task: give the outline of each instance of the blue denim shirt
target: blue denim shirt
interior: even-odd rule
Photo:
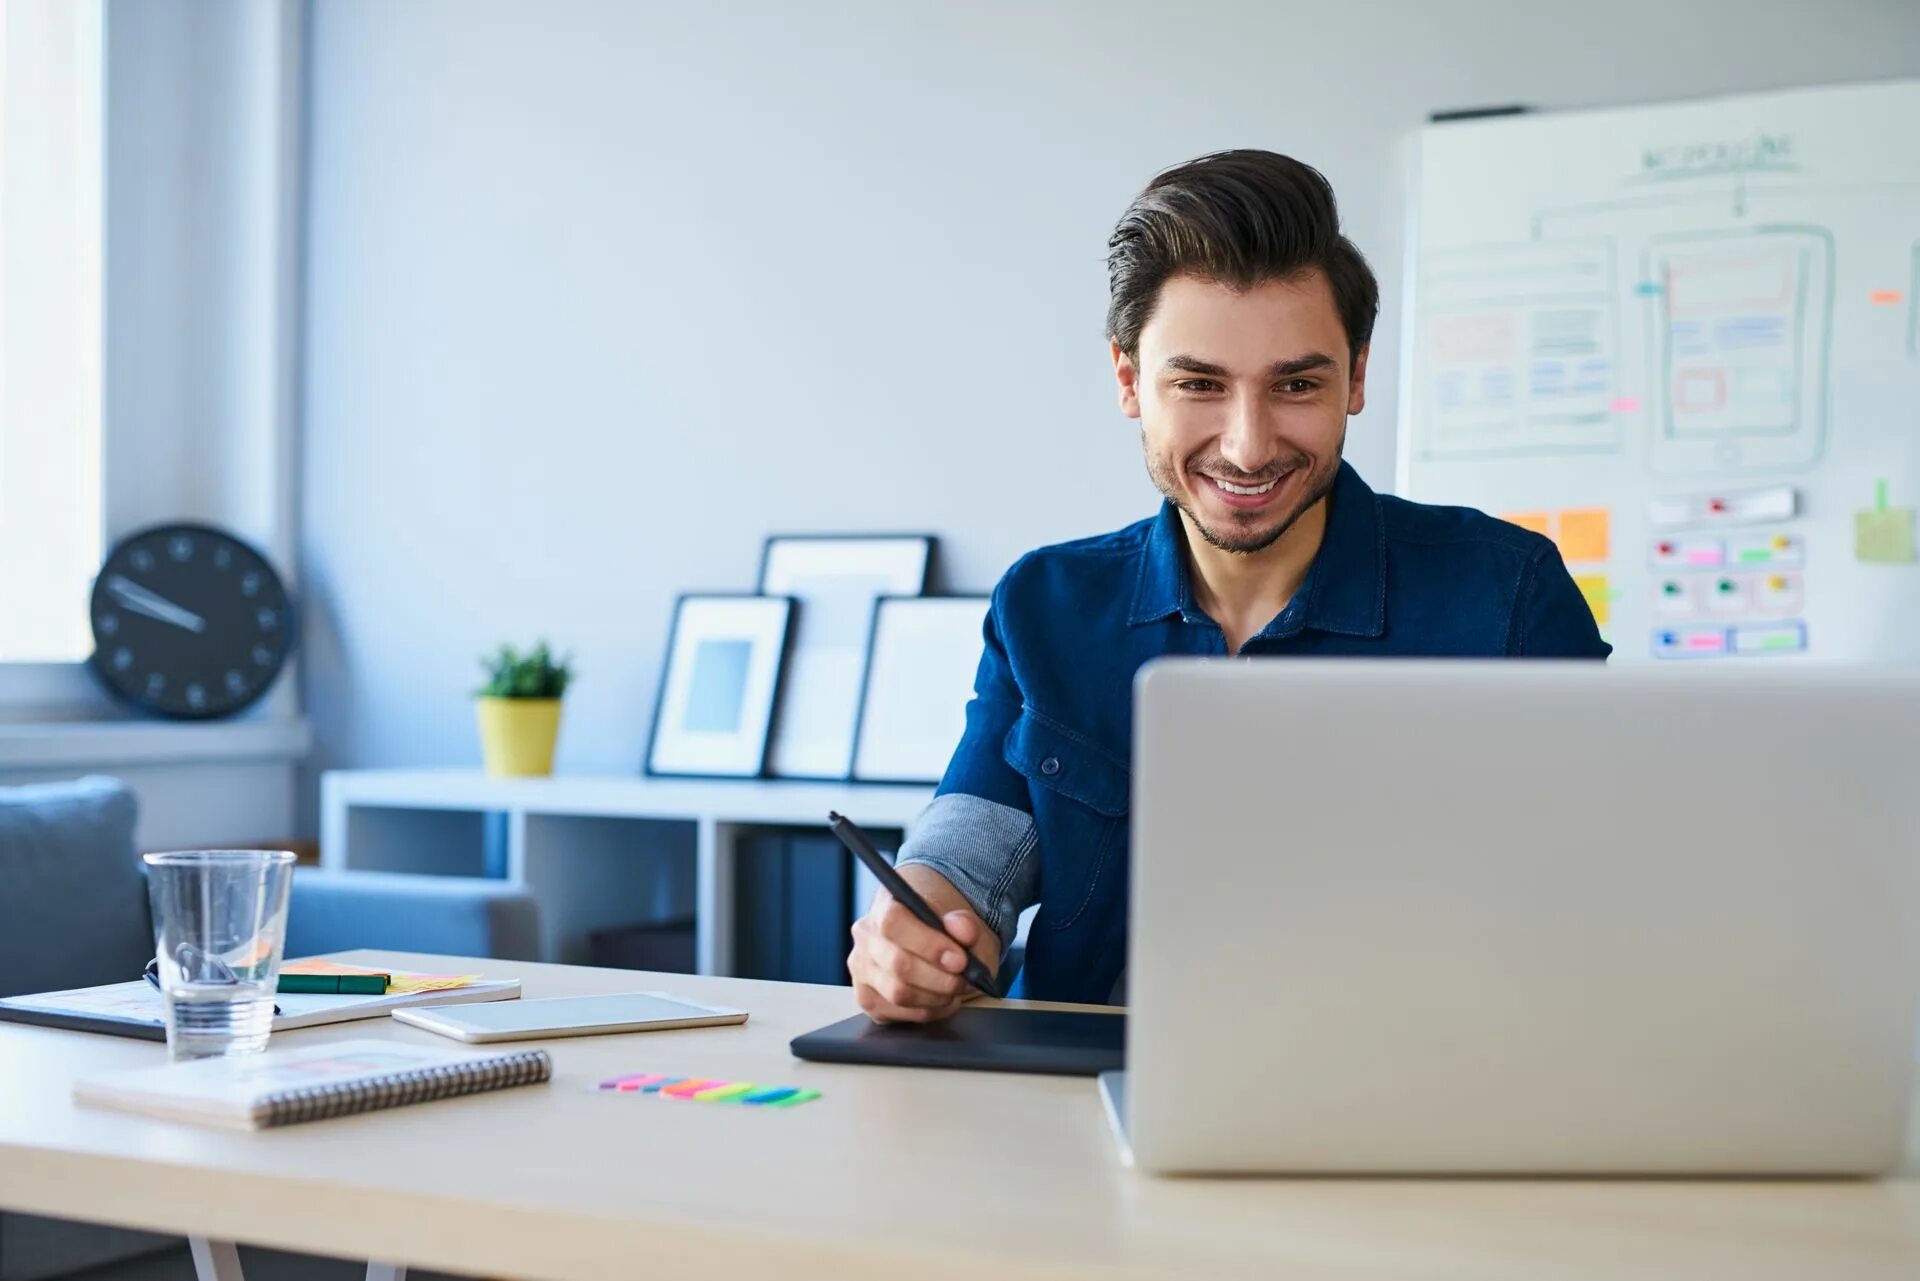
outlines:
[[[1157,655],[1226,655],[1224,632],[1193,603],[1181,516],[1170,502],[1156,515],[1117,532],[1034,551],[1017,562],[996,586],[984,628],[985,645],[963,736],[933,800],[902,847],[899,863],[928,865],[949,879],[1006,945],[1024,908],[1037,901],[1021,982],[1023,996],[1103,1003],[1112,994],[1125,966],[1132,689],[1136,669]],[[1471,509],[1427,506],[1376,493],[1344,463],[1335,485],[1321,548],[1295,598],[1240,651],[1246,656],[1485,656],[1605,658],[1610,651],[1552,542]],[[1275,732],[1320,733],[1310,725]]]

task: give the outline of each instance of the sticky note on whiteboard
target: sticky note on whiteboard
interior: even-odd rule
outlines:
[[[1656,629],[1652,636],[1652,653],[1657,658],[1682,659],[1719,657],[1726,654],[1730,648],[1727,630],[1719,626],[1694,626]]]
[[[1855,558],[1864,563],[1901,564],[1915,562],[1914,509],[1905,507],[1893,507],[1888,504],[1888,484],[1883,479],[1876,486],[1876,506],[1857,512],[1855,520]]]
[[[1559,514],[1559,529],[1558,542],[1564,560],[1571,562],[1605,561],[1609,555],[1610,513],[1606,508],[1562,510]]]
[[[1609,624],[1609,577],[1604,574],[1574,574],[1574,582],[1591,609],[1597,624],[1603,627]]]

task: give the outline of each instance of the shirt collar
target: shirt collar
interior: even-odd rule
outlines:
[[[1296,623],[1282,622],[1296,612],[1292,604],[1268,631],[1314,630],[1374,638],[1384,634],[1386,585],[1384,528],[1378,496],[1344,460],[1332,491],[1327,525],[1321,546],[1298,595],[1303,604]],[[1129,625],[1139,625],[1177,615],[1190,624],[1208,622],[1193,603],[1185,555],[1185,532],[1178,507],[1164,501],[1141,553],[1141,562]]]

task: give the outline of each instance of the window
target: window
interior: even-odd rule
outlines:
[[[72,663],[91,652],[85,597],[102,556],[101,301],[103,134],[101,8],[99,0],[5,0],[0,5],[0,663]]]

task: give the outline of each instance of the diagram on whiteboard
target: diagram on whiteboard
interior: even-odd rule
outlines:
[[[1610,414],[1618,335],[1611,245],[1594,243],[1483,247],[1436,254],[1422,281],[1429,420],[1427,451],[1436,456],[1490,454],[1537,456],[1616,448],[1619,431]]]
[[[1399,491],[1414,500],[1472,505],[1552,539],[1620,661],[1920,661],[1920,527],[1905,496],[1920,492],[1920,149],[1894,144],[1885,122],[1920,118],[1920,81],[1897,81],[1588,112],[1515,116],[1438,125],[1421,132],[1407,286]]]
[[[1657,237],[1647,247],[1643,278],[1658,287],[1647,292],[1653,312],[1651,344],[1657,379],[1656,442],[1650,458],[1655,471],[1709,473],[1738,469],[1799,469],[1818,459],[1825,437],[1827,347],[1831,325],[1832,235],[1812,227],[1768,226],[1749,232],[1715,232]]]

